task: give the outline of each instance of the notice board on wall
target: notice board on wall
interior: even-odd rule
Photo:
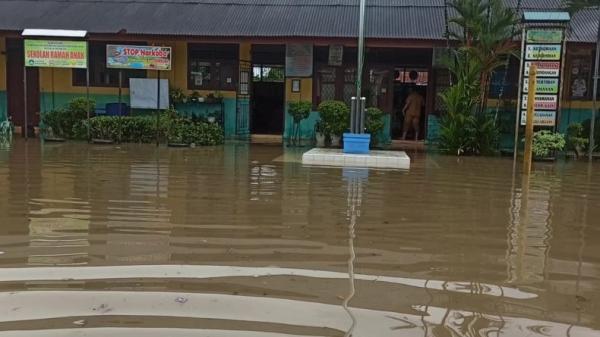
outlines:
[[[152,79],[130,78],[130,104],[132,108],[145,109],[157,109],[158,87],[158,83],[157,79]],[[160,79],[160,109],[169,109],[169,83],[167,79]]]

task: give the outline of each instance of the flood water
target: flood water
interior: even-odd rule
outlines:
[[[96,146],[76,143],[52,144],[18,140],[0,150],[0,336],[77,336],[260,337],[353,336],[358,337],[445,336],[600,336],[600,165],[570,162],[537,165],[528,182],[513,176],[512,160],[500,158],[457,158],[431,155],[414,155],[411,171],[363,171],[301,166],[300,152],[276,147],[237,145],[211,148],[175,149],[145,145]]]

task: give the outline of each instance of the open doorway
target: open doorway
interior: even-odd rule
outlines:
[[[405,67],[395,68],[394,79],[394,85],[393,108],[391,133],[392,139],[399,140],[403,139],[404,134],[406,131],[406,140],[423,140],[425,136],[426,120],[426,112],[427,92],[429,74],[428,69],[424,68]],[[412,91],[412,95],[417,95],[421,98],[413,101],[420,101],[420,110],[416,112],[404,114],[403,110]]]
[[[252,45],[252,57],[253,77],[251,93],[251,133],[257,135],[282,135],[284,130],[285,104],[285,45]]]
[[[252,117],[251,130],[253,134],[261,134],[282,135],[284,126],[284,106],[285,86],[284,65],[270,65],[254,64],[253,69],[252,104]]]

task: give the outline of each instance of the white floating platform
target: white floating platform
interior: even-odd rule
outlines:
[[[368,154],[346,154],[340,149],[333,149],[315,148],[303,154],[302,163],[308,165],[332,166],[341,167],[353,167],[376,168],[405,169],[410,169],[410,158],[405,152],[399,151],[372,151]]]

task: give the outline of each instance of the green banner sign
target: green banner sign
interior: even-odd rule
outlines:
[[[563,30],[528,30],[527,33],[527,43],[550,44],[558,44],[562,42],[563,38]]]
[[[537,78],[536,93],[543,94],[559,94],[559,78]],[[523,93],[529,93],[529,78],[524,78]]]
[[[87,68],[87,42],[83,41],[60,41],[38,40],[25,40],[24,46],[25,66],[30,67],[74,68]]]
[[[118,45],[107,45],[107,68],[135,69],[162,70],[171,70],[171,47],[140,46]]]

